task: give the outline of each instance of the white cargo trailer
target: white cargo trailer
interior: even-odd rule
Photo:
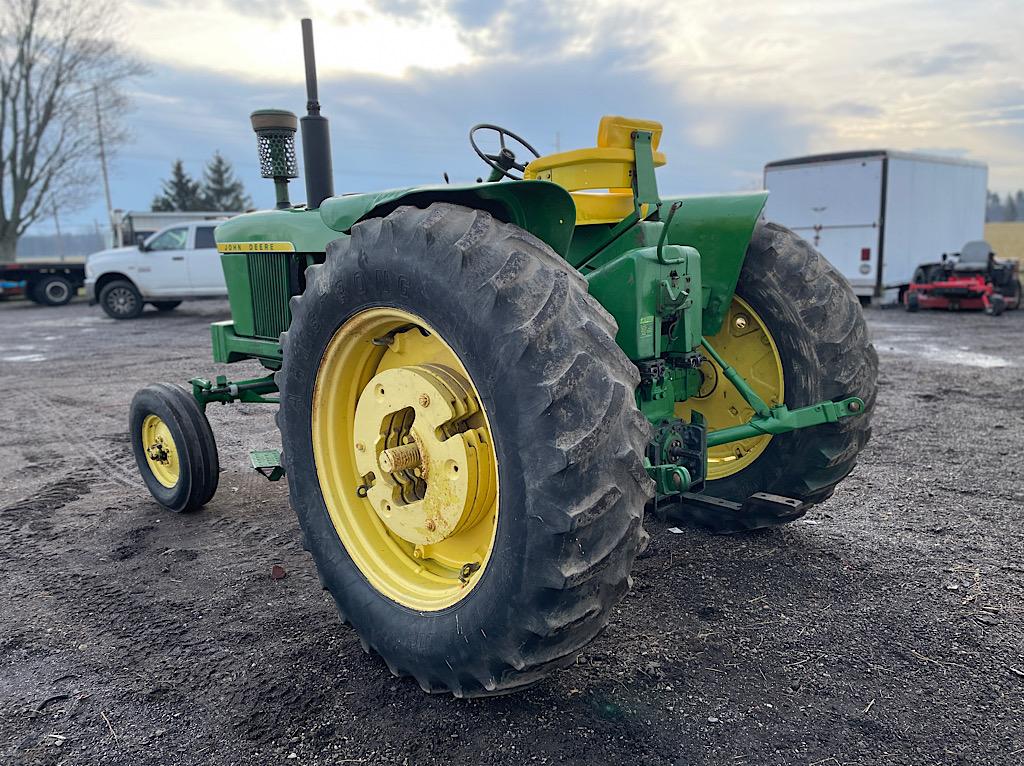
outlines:
[[[885,150],[865,150],[800,157],[767,163],[764,172],[764,187],[770,191],[765,210],[766,219],[787,226],[812,243],[826,258],[844,274],[863,301],[896,301],[920,263],[939,260],[942,254],[956,252],[969,240],[983,239],[987,186],[987,166],[982,163],[937,156]]]

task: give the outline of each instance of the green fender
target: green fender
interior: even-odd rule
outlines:
[[[701,275],[704,293],[703,304],[702,331],[705,336],[714,336],[719,330],[732,300],[754,228],[766,202],[768,192],[762,192],[736,194],[665,198],[658,216],[664,219],[675,202],[682,203],[670,221],[666,239],[666,243],[691,246],[699,250],[701,261]]]
[[[297,252],[324,252],[328,243],[349,231],[359,221],[386,215],[401,205],[411,205],[424,208],[435,202],[447,202],[487,211],[500,220],[512,223],[532,233],[564,257],[571,241],[575,224],[575,205],[566,189],[549,182],[532,180],[461,185],[444,185],[404,188],[371,193],[336,196],[325,200],[318,210],[308,211],[301,207],[285,210],[258,211],[232,218],[217,227],[216,238],[218,244],[260,242],[289,242]]]
[[[435,202],[446,202],[487,211],[500,220],[515,224],[536,236],[564,257],[571,241],[575,224],[575,205],[566,189],[549,182],[532,180],[460,185],[441,185],[389,190],[380,192],[333,197],[323,202],[320,209],[321,218],[328,227],[339,232],[348,232],[354,224],[362,220],[384,216],[403,204],[424,208]]]

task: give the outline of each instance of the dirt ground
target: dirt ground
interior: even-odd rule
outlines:
[[[224,470],[215,500],[197,515],[163,513],[139,480],[126,437],[127,410],[133,391],[149,382],[228,372],[210,364],[208,323],[227,316],[226,302],[187,303],[174,313],[117,323],[81,302],[56,310],[13,300],[0,306],[0,629],[0,762],[14,764],[674,764],[1021,764],[1024,749],[1024,311],[1001,316],[868,311],[882,366],[874,435],[857,469],[831,500],[788,528],[724,539],[651,521],[652,544],[635,568],[635,584],[604,634],[581,655],[576,666],[519,695],[482,701],[425,696],[412,681],[394,679],[339,621],[300,542],[284,483],[270,484],[248,469],[247,450],[277,445],[272,406],[211,407]],[[286,578],[271,580],[273,564],[284,566]]]

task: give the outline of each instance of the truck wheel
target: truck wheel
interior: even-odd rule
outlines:
[[[905,307],[907,312],[914,313],[918,311],[920,307],[919,294],[917,291],[910,291],[906,296]]]
[[[115,319],[133,319],[141,315],[144,305],[141,295],[135,286],[127,280],[115,280],[105,285],[100,292],[99,303],[108,316]]]
[[[193,396],[179,386],[160,382],[137,391],[131,403],[129,431],[136,462],[146,486],[160,505],[175,513],[195,510],[207,503],[215,494],[219,478],[219,462],[214,435],[206,417]]]
[[[160,312],[168,312],[177,308],[183,301],[177,300],[179,301],[154,301],[150,304]]]
[[[501,694],[537,681],[554,668],[566,665],[607,625],[611,611],[629,587],[631,563],[646,539],[641,516],[654,488],[641,463],[650,429],[633,402],[638,372],[614,343],[615,321],[588,295],[582,278],[539,239],[482,211],[437,202],[425,210],[402,206],[385,218],[365,221],[328,247],[326,263],[307,269],[305,293],[292,301],[293,323],[282,337],[281,404],[278,416],[291,500],[323,583],[367,650],[378,652],[395,675],[412,675],[424,690],[466,696]]]
[[[725,361],[738,370],[770,406],[784,402],[790,409],[858,395],[867,403],[867,414],[776,436],[767,435],[709,449],[707,494],[739,502],[756,492],[770,492],[817,504],[831,496],[837,484],[855,467],[857,456],[870,437],[870,413],[876,394],[877,360],[857,298],[844,277],[799,236],[781,226],[767,222],[756,227],[739,279],[735,298],[720,331],[709,340]],[[705,383],[698,396],[676,409],[685,418],[694,409],[705,415],[710,430],[742,424],[754,413],[713,362],[707,361]],[[702,517],[700,522],[722,532],[739,531],[720,519],[708,522]]]
[[[64,276],[56,275],[47,275],[34,284],[29,291],[34,301],[42,305],[53,306],[65,305],[74,297],[75,289],[73,283]]]

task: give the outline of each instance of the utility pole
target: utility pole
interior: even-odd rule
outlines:
[[[65,250],[60,225],[56,200],[51,197],[52,212],[56,233],[59,255],[62,262],[65,260]]]
[[[94,86],[93,90],[98,138],[98,144],[100,161],[103,179],[109,226],[113,227],[113,212],[110,189],[103,136],[103,131],[98,91],[98,88]]]

